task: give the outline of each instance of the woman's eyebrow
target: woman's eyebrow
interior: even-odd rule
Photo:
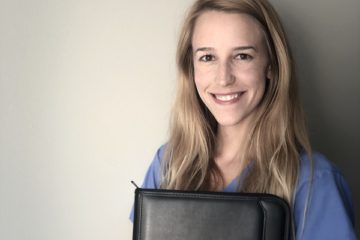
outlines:
[[[195,53],[201,51],[213,51],[214,49],[215,48],[207,47],[203,47],[196,49]]]
[[[252,49],[253,50],[256,52],[257,52],[257,49],[255,47],[250,45],[251,46],[240,46],[233,48],[233,51],[246,50]],[[207,51],[213,51],[214,49],[215,48],[207,47],[200,47],[202,48],[198,48],[195,50],[195,54],[196,52]]]
[[[255,51],[256,53],[257,51],[257,49],[253,46],[241,46],[233,48],[234,51],[244,50],[248,50],[251,49]]]

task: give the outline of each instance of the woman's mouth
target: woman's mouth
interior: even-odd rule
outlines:
[[[222,104],[230,104],[238,101],[241,95],[245,93],[245,91],[241,92],[240,92],[228,94],[211,94],[216,102]]]

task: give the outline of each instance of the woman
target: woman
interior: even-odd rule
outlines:
[[[312,152],[298,96],[292,58],[279,18],[270,4],[264,0],[198,0],[193,5],[185,21],[178,45],[177,60],[179,73],[177,95],[172,114],[169,141],[160,148],[147,173],[143,187],[185,190],[234,191],[268,193],[274,194],[287,200],[292,207],[294,217],[295,233],[297,239],[355,239],[353,213],[349,189],[343,177],[336,168],[321,155]]]

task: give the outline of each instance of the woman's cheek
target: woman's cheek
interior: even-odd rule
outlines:
[[[194,73],[195,79],[195,80],[198,84],[202,84],[209,83],[216,77],[214,71],[215,70],[211,67],[197,67],[199,68],[195,69],[195,75]]]
[[[256,85],[260,84],[261,85],[266,79],[265,71],[261,70],[257,68],[246,68],[248,69],[244,69],[237,71],[237,79],[244,84],[249,86],[250,85]]]

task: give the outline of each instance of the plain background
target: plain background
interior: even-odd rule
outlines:
[[[134,187],[129,183],[132,179],[140,185],[146,170],[158,147],[166,141],[169,113],[175,91],[176,70],[174,62],[177,37],[185,10],[194,1],[190,0],[140,0],[134,1],[112,0],[64,0],[60,1],[36,0],[0,0],[0,239],[19,240],[131,239],[132,225],[128,219],[132,204]],[[351,186],[358,219],[360,206],[359,176],[360,160],[359,147],[360,99],[360,0],[272,0],[286,27],[297,64],[302,97],[308,117],[311,136],[315,148],[328,156],[341,169]]]

